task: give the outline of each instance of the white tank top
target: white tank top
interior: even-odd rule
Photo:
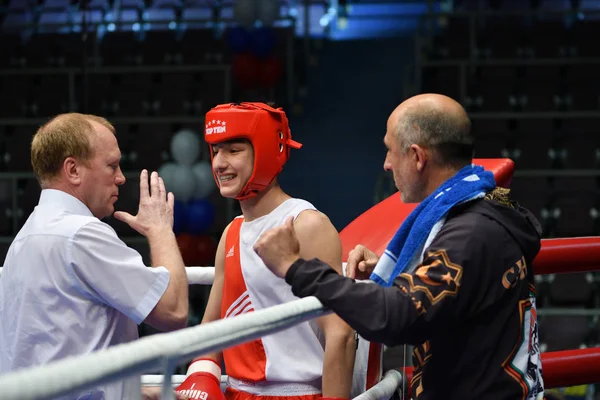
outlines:
[[[225,280],[222,310],[222,319],[245,313],[263,309],[298,299],[284,279],[276,277],[265,265],[253,249],[253,245],[263,233],[269,229],[283,224],[289,216],[297,217],[304,210],[317,210],[311,203],[300,199],[288,199],[269,214],[249,222],[243,221],[243,217],[237,217],[231,225],[226,238]],[[324,345],[321,333],[314,319],[294,326],[284,331],[265,336],[258,341],[263,343],[248,344],[244,350],[237,354],[230,352],[231,356],[227,357],[227,349],[224,353],[228,374],[234,378],[234,387],[249,392],[260,391],[256,394],[266,394],[264,390],[259,390],[258,382],[307,383],[312,389],[299,387],[302,394],[320,393],[324,351]],[[241,269],[241,280],[238,274]],[[243,356],[244,362],[239,361]]]
[[[235,389],[258,395],[286,396],[320,394],[324,355],[324,337],[316,322],[312,319],[285,330],[223,351],[230,386]],[[272,228],[284,224],[289,216],[297,217],[304,210],[317,210],[312,204],[304,200],[291,198],[284,202],[269,214],[250,222],[244,221],[241,215],[231,223],[226,239],[225,258],[225,282],[223,290],[221,317],[226,318],[271,307],[298,299],[284,279],[276,277],[265,265],[253,249],[255,243],[263,233]],[[351,397],[356,397],[381,379],[381,348],[361,338],[357,349]]]
[[[314,206],[308,202],[300,199],[288,199],[267,215],[250,222],[244,222],[241,227],[240,234],[240,251],[242,272],[246,283],[251,300],[256,310],[270,307],[298,299],[292,292],[290,285],[286,283],[284,279],[276,277],[265,265],[253,249],[253,245],[264,232],[271,228],[284,224],[286,219],[290,216],[296,217],[304,210],[317,210]],[[324,353],[324,349],[316,334],[317,329],[315,324],[304,322],[284,331],[263,337],[262,339],[267,357],[266,374],[267,380],[272,381],[303,382],[321,378]]]

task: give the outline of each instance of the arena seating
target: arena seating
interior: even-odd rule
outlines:
[[[14,1],[6,1],[0,9],[0,50],[4,55],[0,61],[0,132],[0,171],[9,173],[30,171],[28,152],[31,137],[39,125],[55,114],[70,111],[85,112],[105,116],[115,125],[123,156],[123,169],[136,172],[142,168],[156,169],[169,158],[169,143],[174,132],[186,128],[198,131],[205,112],[216,104],[246,97],[247,93],[237,86],[229,68],[235,55],[226,42],[227,31],[218,31],[212,23],[212,11],[208,3],[192,3],[183,11],[177,1],[122,1],[118,10],[104,1],[90,1],[87,13],[88,32],[84,42],[81,29],[68,32],[44,23],[50,21],[56,24],[59,15],[67,15],[65,22],[83,20],[79,4],[62,0],[47,0],[36,8]],[[273,28],[276,36],[274,55],[286,61],[292,44],[293,27]],[[128,23],[131,28],[143,13],[154,29],[115,29],[99,22],[107,19],[111,10],[117,13],[115,23]],[[33,203],[26,195],[36,200],[40,191],[18,191],[18,214],[29,215],[21,204]],[[12,235],[21,225],[24,219],[20,217],[16,224],[5,224],[3,234]],[[204,19],[186,27],[180,23],[176,30],[169,24],[186,18]],[[32,31],[25,31],[20,25],[27,18],[38,22]],[[287,85],[283,82],[273,89],[280,98],[287,96]],[[12,216],[14,207],[8,205],[7,213]],[[170,11],[173,19],[171,23],[165,20]],[[260,97],[260,92],[252,91],[252,98]],[[223,227],[214,227],[219,233]],[[17,184],[23,186],[24,179]]]

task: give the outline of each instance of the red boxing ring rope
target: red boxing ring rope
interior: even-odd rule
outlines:
[[[590,348],[586,349],[570,350],[542,353],[542,366],[543,376],[546,388],[550,388],[565,387],[586,384],[591,384],[600,382],[600,348]]]
[[[545,389],[559,388],[600,382],[600,348],[589,348],[587,349],[567,350],[561,351],[541,353],[544,384]],[[413,367],[408,367],[403,370],[406,375],[406,382],[411,382],[413,374]]]
[[[578,237],[576,238],[543,239],[541,249],[533,263],[534,273],[538,275],[567,273],[600,271],[600,237]]]

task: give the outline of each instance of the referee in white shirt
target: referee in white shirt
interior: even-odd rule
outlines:
[[[117,211],[113,215],[146,237],[151,250],[152,268],[145,266],[139,253],[125,244],[111,227],[99,220],[113,213],[119,190],[125,179],[119,165],[121,155],[112,125],[106,119],[96,116],[71,113],[57,116],[41,127],[34,136],[31,146],[31,163],[42,188],[39,203],[13,241],[8,251],[0,281],[0,374],[70,356],[89,353],[138,338],[137,325],[144,322],[164,332],[186,327],[188,314],[188,284],[183,261],[172,229],[174,196],[166,192],[162,179],[154,171],[149,178],[147,170],[141,171],[139,212],[136,216]],[[141,387],[138,377],[73,394],[69,399],[118,399],[139,398]],[[144,393],[151,398],[154,393]]]

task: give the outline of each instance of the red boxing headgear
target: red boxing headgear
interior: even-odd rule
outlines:
[[[251,142],[254,152],[254,165],[251,177],[236,197],[239,200],[244,200],[255,196],[260,191],[266,188],[282,170],[289,157],[290,148],[299,149],[303,145],[292,140],[287,118],[282,108],[273,108],[264,103],[256,102],[244,102],[239,104],[234,103],[222,104],[212,108],[206,115],[205,122],[205,139],[210,147],[211,163],[214,157],[212,145],[235,139],[245,138]],[[218,187],[220,182],[213,169],[213,174]]]

